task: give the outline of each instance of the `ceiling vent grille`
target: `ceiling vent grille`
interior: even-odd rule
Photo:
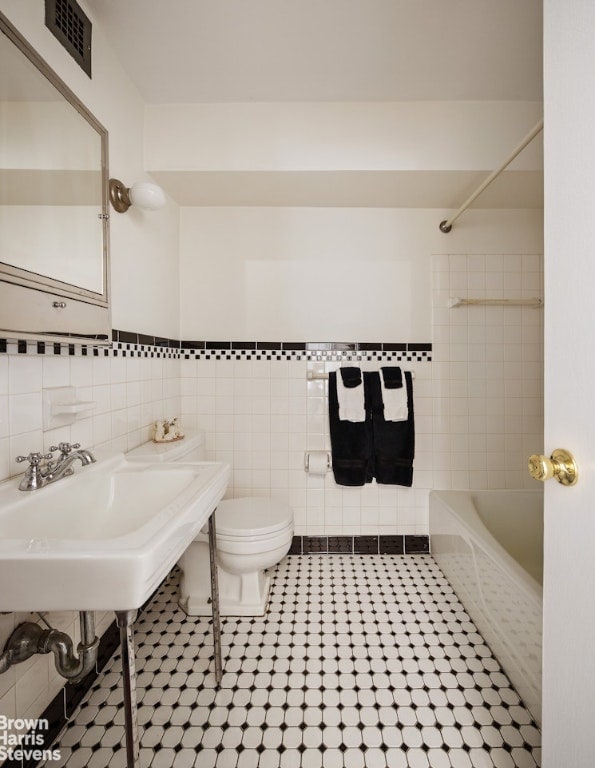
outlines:
[[[86,73],[91,78],[91,42],[92,24],[88,18],[75,0],[45,0],[45,23],[48,28]]]

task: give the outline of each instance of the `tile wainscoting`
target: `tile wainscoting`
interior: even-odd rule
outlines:
[[[185,425],[205,431],[208,458],[229,462],[233,469],[229,496],[273,496],[288,502],[293,508],[297,535],[339,536],[427,534],[427,498],[431,483],[431,344],[282,343],[278,345],[246,342],[200,342],[200,347],[183,349],[180,364],[180,393]],[[328,382],[322,378],[308,379],[307,373],[326,374],[346,363],[359,366],[365,370],[378,370],[381,365],[398,365],[415,372],[416,453],[414,487],[382,486],[374,482],[360,487],[338,486],[330,470],[326,475],[308,474],[304,468],[304,456],[307,451],[330,451],[328,416]]]
[[[77,442],[97,450],[129,450],[149,439],[152,422],[181,413],[187,428],[200,428],[206,431],[208,458],[230,461],[235,471],[229,494],[271,495],[287,499],[296,509],[297,535],[308,537],[348,536],[351,543],[393,534],[403,541],[403,535],[427,534],[425,507],[430,475],[431,417],[422,413],[431,409],[431,345],[392,343],[366,344],[246,342],[187,342],[116,330],[112,346],[0,341],[0,481],[15,476],[22,468],[14,462],[17,456],[64,441]],[[396,362],[416,371],[416,406],[419,446],[427,468],[418,470],[425,484],[417,488],[374,487],[357,489],[333,487],[332,476],[313,478],[303,471],[304,451],[324,447],[327,439],[325,381],[307,381],[307,369],[322,371],[338,367],[343,360],[355,360],[374,369],[382,362]],[[60,699],[64,681],[54,670],[52,658],[41,654],[0,676],[0,712],[8,717],[38,717],[58,695]],[[43,432],[42,389],[60,386],[76,386],[79,399],[97,402],[92,413],[69,427]],[[48,614],[49,622],[78,640],[78,622],[71,612]],[[0,616],[0,648],[18,623],[38,617],[19,613]],[[105,632],[114,617],[107,613],[97,616],[98,632]]]
[[[66,440],[101,449],[128,450],[149,439],[152,421],[181,413],[187,428],[205,430],[208,458],[230,462],[234,472],[228,495],[270,495],[282,498],[294,507],[298,534],[332,535],[427,534],[425,512],[430,475],[431,427],[431,343],[182,341],[116,329],[111,348],[72,344],[22,342],[4,343],[5,354],[0,355],[0,480],[17,474],[16,456]],[[326,381],[306,379],[307,371],[327,372],[347,361],[371,370],[382,364],[398,364],[416,371],[415,397],[417,444],[415,489],[371,485],[356,489],[337,487],[330,473],[325,478],[309,476],[304,471],[304,451],[330,449],[327,418]],[[42,391],[45,387],[75,385],[80,399],[97,402],[93,413],[69,427],[42,433]]]

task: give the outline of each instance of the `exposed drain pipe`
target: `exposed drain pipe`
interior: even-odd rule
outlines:
[[[55,629],[44,629],[34,622],[26,622],[19,624],[8,640],[0,657],[0,673],[5,672],[13,665],[24,661],[38,653],[54,653],[55,667],[59,674],[72,682],[78,682],[94,668],[97,657],[99,641],[95,634],[94,612],[85,611],[80,613],[81,642],[77,645],[78,657],[74,654],[72,638],[65,633]]]

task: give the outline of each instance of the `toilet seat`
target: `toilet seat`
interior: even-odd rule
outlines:
[[[216,510],[216,522],[217,538],[228,540],[256,541],[274,537],[280,532],[293,527],[293,513],[290,507],[274,499],[258,497],[232,499],[221,501]]]
[[[267,571],[278,564],[289,551],[294,531],[293,511],[288,505],[268,498],[253,497],[227,500],[220,502],[216,510],[216,558],[218,569],[220,616],[264,616],[267,610],[271,577]],[[203,533],[203,538],[195,540],[186,551],[180,561],[182,576],[180,588],[180,606],[189,615],[211,615],[210,592],[208,588],[210,577],[208,570],[209,556],[208,545]]]

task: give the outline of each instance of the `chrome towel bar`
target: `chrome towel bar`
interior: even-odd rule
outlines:
[[[317,379],[328,380],[328,372],[323,372],[308,370],[306,376],[308,380],[319,380]],[[415,372],[409,371],[413,379],[415,379]]]
[[[453,308],[464,306],[505,306],[541,308],[544,304],[543,299],[539,298],[516,299],[496,298],[450,298],[448,307]]]

